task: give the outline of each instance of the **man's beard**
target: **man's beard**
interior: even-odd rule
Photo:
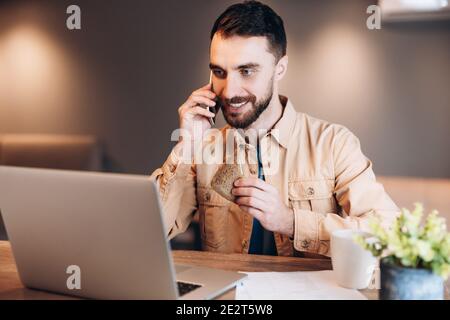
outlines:
[[[220,99],[219,102],[221,108],[225,119],[228,124],[234,128],[239,129],[245,129],[247,128],[258,119],[261,114],[266,110],[270,103],[272,98],[273,92],[273,81],[269,88],[265,97],[263,97],[260,101],[256,102],[256,96],[252,95],[245,97],[234,97],[230,99]],[[233,113],[229,113],[228,109],[225,107],[231,103],[236,104],[246,102],[252,105],[252,109],[243,114],[235,115]]]

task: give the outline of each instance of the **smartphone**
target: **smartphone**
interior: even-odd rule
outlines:
[[[215,100],[216,102],[216,106],[214,107],[204,106],[207,110],[214,113],[215,114],[217,114],[218,110],[218,101],[217,96]],[[213,91],[212,82],[212,71],[210,71],[209,82],[209,83],[211,86],[211,91]],[[209,122],[210,122],[211,126],[214,126],[215,122],[215,116],[212,118],[208,118]],[[212,111],[211,109],[212,107]]]

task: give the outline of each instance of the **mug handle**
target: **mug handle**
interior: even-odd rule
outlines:
[[[370,280],[367,289],[373,290],[374,289],[380,289],[381,285],[380,284],[380,273],[381,273],[379,264],[378,262],[376,266],[375,266]]]

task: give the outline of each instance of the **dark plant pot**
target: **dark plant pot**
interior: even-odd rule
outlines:
[[[381,260],[380,266],[381,272],[381,281],[380,300],[442,300],[444,295],[444,283],[442,278],[431,271],[427,269],[420,269],[401,267],[391,264],[384,260]]]

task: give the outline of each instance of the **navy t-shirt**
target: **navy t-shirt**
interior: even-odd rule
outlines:
[[[273,232],[266,230],[261,224],[258,219],[254,218],[249,250],[249,254],[272,255],[277,255],[277,252]],[[260,148],[258,143],[257,151],[258,165],[258,178],[265,180],[263,172],[262,163],[260,155]]]

